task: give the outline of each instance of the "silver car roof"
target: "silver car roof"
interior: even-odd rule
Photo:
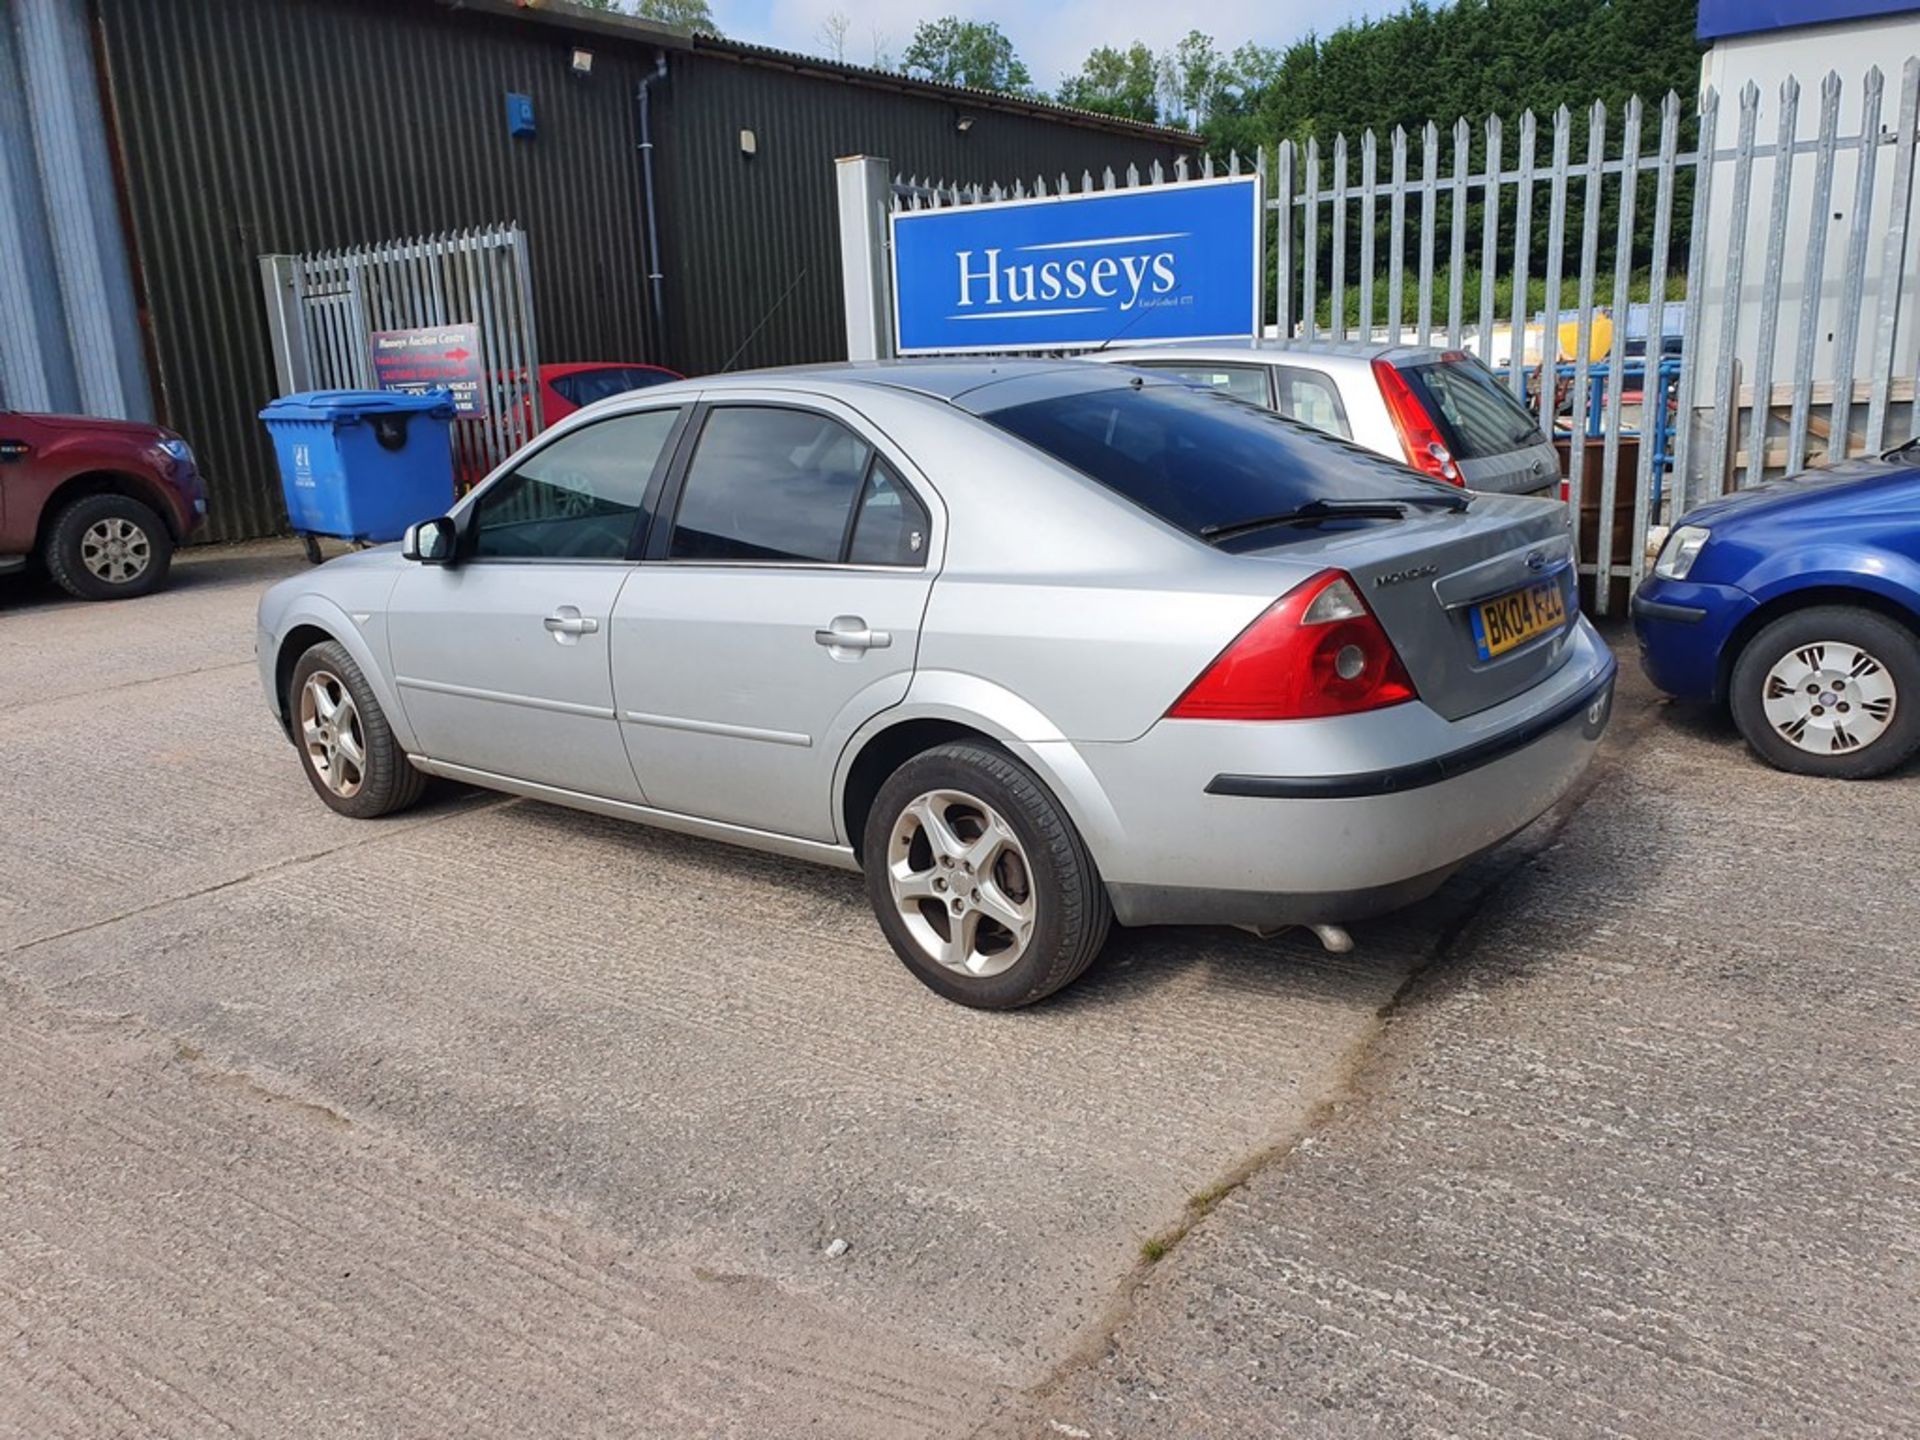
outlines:
[[[650,387],[645,393],[654,398],[681,390],[716,391],[731,389],[789,388],[832,393],[842,387],[890,389],[953,403],[973,397],[964,409],[997,408],[1015,394],[1068,393],[1126,383],[1122,378],[1070,360],[1007,357],[909,359],[865,362],[835,362],[690,377],[671,386]],[[978,392],[991,388],[997,392],[992,406],[980,406]],[[1157,377],[1140,376],[1151,383],[1161,383]]]
[[[1436,347],[1357,340],[1344,341],[1287,339],[1231,340],[1190,344],[1141,345],[1107,350],[1092,357],[1110,363],[1148,362],[1187,359],[1222,362],[1247,361],[1350,364],[1369,364],[1376,358],[1389,358],[1399,364],[1439,360],[1446,352]]]

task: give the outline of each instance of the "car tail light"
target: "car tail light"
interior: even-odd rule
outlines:
[[[1286,720],[1356,713],[1414,700],[1415,688],[1395,648],[1348,574],[1331,568],[1296,586],[1244,630],[1169,709],[1168,719]]]
[[[1384,358],[1372,361],[1372,369],[1409,464],[1424,473],[1455,485],[1465,485],[1462,474],[1432,417],[1399,370]]]

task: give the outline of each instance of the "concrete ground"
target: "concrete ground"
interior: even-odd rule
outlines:
[[[892,959],[852,877],[450,787],[404,818],[356,825],[321,808],[267,715],[251,667],[253,597],[299,562],[284,545],[190,554],[163,595],[90,608],[20,585],[0,589],[0,1146],[0,1434],[995,1435],[1912,1433],[1920,1304],[1914,775],[1871,786],[1824,787],[1762,771],[1718,725],[1670,711],[1630,681],[1592,784],[1408,915],[1361,929],[1353,956],[1219,932],[1123,932],[1089,976],[1051,1004],[1003,1017],[938,1002]]]

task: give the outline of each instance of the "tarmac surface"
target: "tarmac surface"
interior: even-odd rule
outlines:
[[[1915,1000],[1918,777],[1829,787],[1763,770],[1718,722],[1666,708],[1630,674],[1592,779],[1554,813],[1406,915],[1357,929],[1353,955],[1222,931],[1125,931],[1072,991],[1018,1015],[980,1015],[939,1001],[903,971],[873,927],[857,878],[450,786],[402,818],[355,824],[318,804],[260,697],[251,659],[254,597],[301,562],[284,544],[189,553],[171,589],[137,603],[83,607],[24,584],[0,589],[0,1145],[0,1435],[800,1435],[1905,1434],[1920,1432],[1920,1039]]]

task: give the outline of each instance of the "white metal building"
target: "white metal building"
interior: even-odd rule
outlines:
[[[1701,0],[1698,34],[1711,44],[1703,60],[1702,85],[1721,96],[1710,209],[1710,234],[1733,232],[1742,92],[1753,85],[1759,98],[1754,144],[1768,148],[1782,138],[1783,85],[1797,77],[1799,88],[1791,135],[1793,148],[1786,210],[1775,215],[1769,202],[1780,183],[1773,157],[1764,154],[1752,161],[1750,208],[1733,351],[1739,408],[1752,404],[1749,380],[1760,347],[1769,286],[1777,286],[1770,390],[1776,396],[1800,376],[1796,356],[1809,252],[1824,231],[1825,265],[1808,376],[1815,383],[1814,406],[1830,406],[1843,327],[1836,320],[1849,307],[1862,317],[1853,340],[1855,395],[1864,402],[1879,330],[1883,276],[1893,260],[1896,375],[1911,376],[1920,364],[1920,326],[1913,278],[1920,227],[1907,220],[1904,251],[1884,243],[1898,167],[1887,143],[1900,127],[1903,68],[1920,50],[1920,0]],[[1690,293],[1702,307],[1695,404],[1709,410],[1727,403],[1710,388],[1723,352],[1731,247],[1710,247],[1706,273],[1690,276]],[[1830,191],[1816,215],[1824,80],[1838,76],[1838,134],[1845,138],[1833,159]],[[1868,73],[1877,66],[1884,80],[1874,129],[1883,142],[1872,175],[1871,206],[1862,218],[1861,147],[1854,141],[1869,113]],[[1893,434],[1903,440],[1908,432],[1913,387],[1910,379],[1897,386],[1888,412]],[[1859,275],[1847,264],[1856,221],[1870,221]]]

